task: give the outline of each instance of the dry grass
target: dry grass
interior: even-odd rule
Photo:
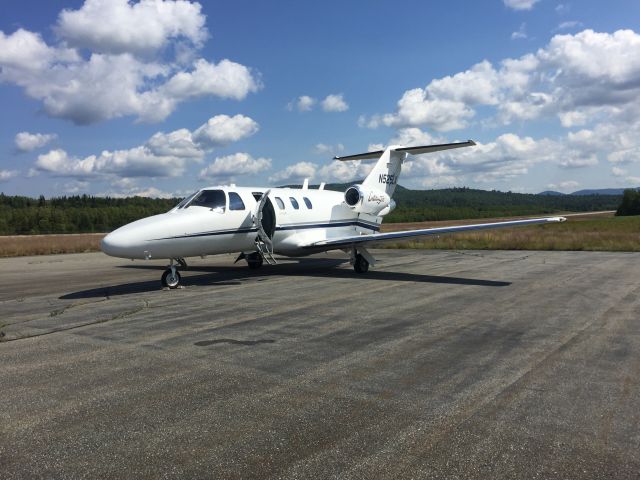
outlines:
[[[446,249],[453,250],[471,249],[514,250],[613,251],[640,251],[640,216],[632,217],[599,217],[578,216],[569,218],[566,223],[511,228],[444,235],[436,238],[424,237],[418,240],[414,239],[386,244],[385,247],[394,248]],[[447,222],[440,222],[441,227]],[[468,224],[477,222],[463,222]]]
[[[31,255],[39,255],[69,253],[78,253],[95,251],[99,251],[101,239],[106,235],[102,233],[97,234],[73,234],[39,235],[0,236],[0,257],[7,257]]]
[[[420,222],[392,223],[383,223],[381,230],[383,232],[388,232],[419,229],[435,227],[443,227],[447,226],[475,224],[490,223],[511,220],[526,219],[553,216],[563,216],[570,220],[584,220],[598,218],[610,218],[614,217],[615,211],[598,211],[600,212],[543,214],[536,216],[517,216],[488,218],[457,220],[430,221]]]

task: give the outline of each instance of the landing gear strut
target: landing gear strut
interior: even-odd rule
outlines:
[[[167,287],[171,289],[175,289],[180,285],[181,279],[180,273],[178,272],[173,259],[171,259],[168,268],[164,272],[161,277],[161,283],[163,287]]]

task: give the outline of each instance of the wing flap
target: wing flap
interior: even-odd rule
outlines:
[[[326,247],[335,248],[339,248],[345,246],[381,242],[419,236],[426,236],[468,231],[520,226],[563,222],[567,219],[563,217],[546,217],[540,218],[468,225],[462,225],[446,227],[442,227],[394,232],[363,235],[357,235],[326,239],[304,246],[304,248],[315,249],[321,249]]]

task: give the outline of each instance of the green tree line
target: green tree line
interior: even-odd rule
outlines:
[[[384,220],[388,222],[410,222],[497,217],[504,216],[550,214],[560,212],[575,212],[617,209],[623,199],[621,195],[539,195],[460,188],[436,190],[411,190],[398,186],[394,198],[399,206]],[[10,196],[0,193],[0,235],[63,233],[91,233],[108,232],[128,223],[144,217],[166,212],[178,203],[180,199],[156,199],[139,197],[119,198],[82,196],[66,196],[47,199],[42,196],[35,198],[20,196]],[[327,185],[327,189],[343,191],[350,185],[335,184]]]
[[[387,222],[407,222],[485,218],[505,216],[536,215],[564,212],[579,212],[609,210],[615,210],[621,202],[621,195],[547,195],[478,190],[465,187],[435,190],[410,190],[399,186],[393,196],[399,206],[386,218]]]
[[[144,217],[165,212],[177,204],[180,199],[155,199],[139,197],[123,198],[96,197],[84,195],[46,199],[42,196],[37,199],[21,196],[8,196],[0,193],[0,235],[63,233],[94,233],[111,231],[125,224]]]

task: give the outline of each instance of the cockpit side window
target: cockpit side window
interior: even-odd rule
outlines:
[[[224,190],[202,190],[193,199],[186,208],[194,206],[198,206],[213,209],[220,208],[224,211],[226,204],[226,198]]]
[[[242,199],[238,193],[234,192],[228,192],[229,198],[229,210],[245,210],[245,205]]]

